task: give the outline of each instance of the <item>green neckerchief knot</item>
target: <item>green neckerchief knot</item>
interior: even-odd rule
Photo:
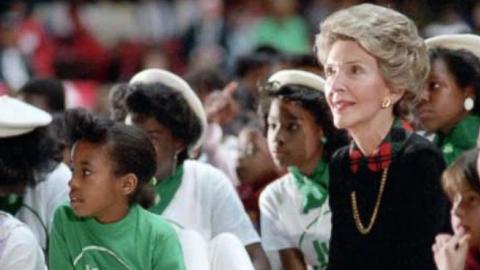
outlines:
[[[178,166],[174,174],[158,182],[155,187],[156,191],[156,201],[154,206],[149,209],[150,211],[158,214],[162,214],[174,197],[181,183],[184,171],[183,164]]]
[[[0,197],[0,210],[10,213],[10,214],[15,215],[18,211],[23,205],[23,196],[21,195],[14,194],[10,194],[3,197]]]
[[[476,142],[480,125],[480,117],[473,115],[469,115],[462,120],[454,126],[450,132],[445,136],[440,135],[436,138],[435,142],[441,149],[443,153],[445,159],[449,165],[463,152],[472,148],[476,145]]]
[[[295,184],[300,192],[302,196],[303,213],[306,214],[311,209],[317,208],[323,205],[326,200],[328,196],[329,175],[328,164],[320,160],[314,170],[311,176],[306,176],[303,174],[294,166],[288,167],[288,170],[291,174],[294,180]]]

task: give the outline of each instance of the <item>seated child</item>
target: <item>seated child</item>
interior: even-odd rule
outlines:
[[[479,153],[479,149],[473,149],[463,153],[443,174],[442,179],[443,188],[452,202],[451,219],[454,235],[439,234],[433,247],[434,258],[438,270],[471,270],[480,269],[480,183],[479,172],[480,166]]]
[[[173,228],[159,216],[149,212],[138,205],[139,201],[146,205],[152,201],[144,198],[146,187],[156,171],[155,149],[147,137],[141,130],[105,119],[97,119],[83,111],[78,110],[66,112],[66,124],[72,149],[71,154],[72,159],[73,175],[69,183],[70,189],[70,205],[61,206],[56,210],[52,232],[49,259],[50,269],[184,269],[184,263],[179,240]]]

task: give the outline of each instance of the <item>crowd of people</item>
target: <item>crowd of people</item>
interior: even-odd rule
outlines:
[[[242,41],[242,26],[232,32],[222,20],[225,7],[241,9],[228,1],[199,0],[205,16],[190,24],[184,22],[184,35],[178,36],[179,18],[173,17],[192,8],[186,1],[144,1],[120,12],[122,20],[101,13],[113,4],[86,3],[46,1],[43,17],[64,22],[54,30],[66,35],[53,41],[23,1],[13,1],[1,20],[0,97],[0,269],[55,269],[320,270],[379,269],[406,270],[480,270],[480,97],[480,37],[469,27],[429,28],[435,35],[424,38],[416,22],[390,5],[319,2],[325,13],[317,12],[317,17],[297,15],[296,0],[268,1],[271,14],[256,21],[256,37]],[[122,29],[156,46],[127,42],[113,54],[103,46],[117,42],[115,32],[98,41],[91,25],[134,20],[145,29]],[[99,91],[71,79],[113,83]],[[262,8],[248,1],[248,17]],[[314,34],[309,29],[311,23],[320,23]],[[249,48],[227,46],[235,43]],[[108,27],[94,31],[106,33]]]

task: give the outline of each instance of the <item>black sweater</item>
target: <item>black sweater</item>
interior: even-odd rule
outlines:
[[[435,269],[431,248],[434,238],[444,225],[447,204],[447,200],[441,189],[440,177],[445,167],[445,163],[441,153],[432,143],[416,134],[412,134],[405,143],[403,149],[393,158],[388,174],[384,192],[376,220],[369,234],[363,235],[357,230],[353,217],[351,201],[351,191],[356,190],[357,203],[362,223],[366,227],[370,220],[379,189],[382,172],[372,172],[364,166],[355,174],[350,171],[348,147],[341,148],[334,155],[331,162],[330,179],[330,204],[332,212],[332,233],[330,243],[330,256],[328,270],[376,269],[389,270],[420,270]]]

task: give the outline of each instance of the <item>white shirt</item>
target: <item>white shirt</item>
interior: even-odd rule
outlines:
[[[48,235],[51,231],[54,214],[56,207],[68,201],[68,195],[69,191],[68,182],[71,178],[71,171],[65,164],[60,163],[53,171],[46,176],[45,180],[38,183],[34,186],[27,186],[23,200],[23,204],[27,206],[22,206],[15,216],[30,228],[44,250],[48,247],[46,245]]]
[[[269,184],[261,194],[259,200],[261,215],[261,224],[262,242],[263,246],[266,251],[278,251],[284,249],[295,248],[301,251],[307,264],[321,269],[325,269],[328,261],[328,255],[329,243],[331,232],[331,212],[329,206],[328,200],[320,207],[310,210],[307,214],[303,214],[302,199],[301,195],[290,174],[286,175]]]
[[[190,160],[184,161],[184,174],[179,188],[171,201],[162,214],[162,216],[166,219],[182,228],[193,230],[199,232],[208,242],[216,236],[224,232],[235,234],[245,246],[251,244],[260,242],[259,237],[246,213],[244,208],[239,198],[230,181],[225,174],[212,166],[198,161]]]
[[[9,214],[4,212],[0,211],[0,269],[31,270],[37,270],[46,269],[44,257],[43,253],[35,237],[29,229],[21,222]]]

